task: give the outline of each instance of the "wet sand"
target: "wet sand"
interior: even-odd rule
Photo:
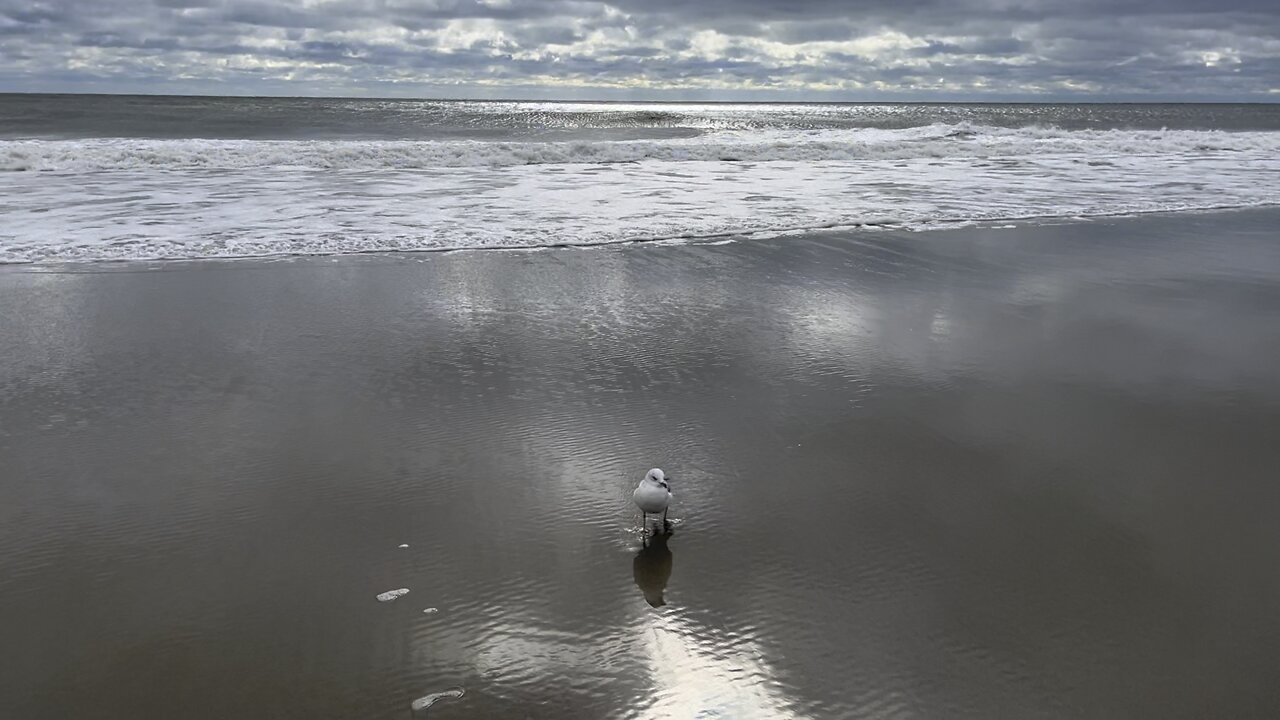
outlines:
[[[1259,211],[917,233],[839,232],[728,244],[0,270],[0,716],[15,718],[406,718],[416,699],[457,688],[415,718],[1272,717],[1280,713],[1280,522],[1280,211]],[[674,477],[673,535],[644,549],[629,491],[652,465]],[[411,592],[386,603],[375,596],[402,587]]]

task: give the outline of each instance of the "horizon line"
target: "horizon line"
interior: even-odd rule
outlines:
[[[928,100],[919,99],[905,100],[886,99],[880,100],[723,100],[706,100],[642,98],[621,99],[615,98],[538,98],[496,97],[476,98],[429,96],[332,95],[320,94],[214,94],[198,92],[149,92],[0,90],[0,95],[53,96],[144,97],[204,98],[211,99],[351,100],[417,102],[538,103],[588,103],[611,104],[646,103],[660,104],[787,105],[880,105],[884,104],[923,105],[967,104],[972,105],[1209,105],[1280,105],[1280,98],[1273,100],[1188,99],[1184,100],[1158,99],[1098,99],[1094,100],[1076,99],[1030,99],[1035,96],[1012,96],[998,100],[962,99]],[[1026,99],[1008,99],[1022,97]]]

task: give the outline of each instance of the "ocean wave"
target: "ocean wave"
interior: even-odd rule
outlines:
[[[907,129],[855,129],[800,131],[721,131],[695,138],[620,141],[508,142],[465,140],[406,141],[402,140],[277,140],[149,139],[17,140],[0,141],[0,171],[80,172],[143,169],[236,169],[276,167],[361,170],[542,165],[634,163],[652,160],[668,162],[821,162],[969,158],[975,159],[1053,155],[1069,155],[1098,159],[1157,154],[1253,153],[1266,156],[1280,153],[1280,133],[1179,130],[1064,130],[1052,127],[1009,128],[940,123]]]
[[[709,163],[651,162],[615,165],[438,168],[434,170],[384,170],[356,176],[307,169],[147,170],[104,172],[0,173],[0,192],[6,199],[5,225],[0,230],[0,263],[165,259],[580,246],[659,240],[688,240],[866,225],[920,229],[966,223],[1251,207],[1280,204],[1280,154],[1257,157],[1219,153],[1194,157],[1165,153],[1134,157],[1112,156],[1105,165],[1070,155],[1041,154],[994,160],[920,158],[900,161]]]
[[[1062,218],[1280,205],[1280,132],[1168,130],[1066,130],[1048,125],[1009,128],[959,123],[937,123],[910,128],[714,131],[695,139],[549,142],[354,140],[211,140],[107,139],[0,141],[0,167],[31,172],[0,172],[0,193],[6,200],[5,225],[0,230],[0,263],[196,258],[582,246],[655,240],[676,241],[852,226],[933,227],[1028,218]]]

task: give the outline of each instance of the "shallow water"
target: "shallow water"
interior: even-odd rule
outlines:
[[[915,234],[870,231],[715,245],[194,264],[0,274],[0,553],[0,716],[19,718],[406,718],[414,701],[446,692],[422,714],[433,718],[886,717],[1267,717],[1280,709],[1273,669],[1280,663],[1280,531],[1275,523],[1280,419],[1280,262],[1275,213],[1258,212]],[[673,476],[673,534],[644,549],[629,491],[652,465]],[[412,592],[384,604],[376,595],[400,587]]]

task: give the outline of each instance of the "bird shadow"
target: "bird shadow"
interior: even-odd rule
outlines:
[[[663,595],[670,577],[673,565],[673,555],[667,543],[673,534],[668,527],[664,527],[662,532],[655,532],[642,540],[642,547],[633,559],[633,579],[649,605],[656,608],[666,605]]]

